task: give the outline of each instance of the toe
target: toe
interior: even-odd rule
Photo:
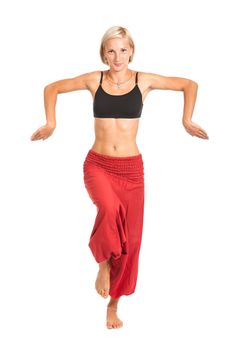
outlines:
[[[106,290],[102,290],[102,296],[105,298],[109,297],[108,296],[108,292]]]
[[[123,323],[121,320],[118,320],[116,323],[116,327],[118,328],[122,327]]]

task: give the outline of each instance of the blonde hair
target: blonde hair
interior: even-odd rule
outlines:
[[[135,50],[135,47],[134,42],[130,33],[126,28],[119,26],[112,26],[114,27],[110,27],[105,33],[102,38],[100,48],[100,55],[101,59],[104,64],[108,64],[107,63],[104,56],[104,51],[105,43],[108,39],[117,38],[127,38],[129,42],[130,47],[133,49],[132,54],[129,59],[129,63],[132,62]]]

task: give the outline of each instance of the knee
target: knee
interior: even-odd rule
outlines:
[[[98,204],[98,208],[100,213],[104,216],[116,216],[119,210],[119,203],[116,202],[118,201],[113,201],[111,202],[102,202]]]

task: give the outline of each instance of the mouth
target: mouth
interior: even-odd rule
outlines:
[[[114,65],[118,67],[122,65],[121,63],[114,63]]]

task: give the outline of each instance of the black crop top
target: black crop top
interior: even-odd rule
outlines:
[[[94,118],[101,118],[138,118],[141,116],[142,108],[143,108],[142,95],[140,90],[137,84],[137,80],[138,72],[136,74],[135,85],[133,89],[127,93],[122,95],[112,95],[104,91],[101,84],[102,84],[103,73],[101,70],[101,77],[99,86],[95,94],[93,104]]]

